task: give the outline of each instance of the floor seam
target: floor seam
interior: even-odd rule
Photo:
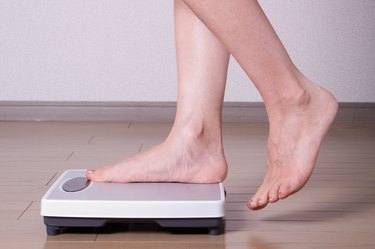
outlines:
[[[56,171],[50,179],[49,179],[45,185],[45,186],[49,186],[48,185],[54,178],[57,174],[57,173]]]
[[[70,155],[69,155],[65,161],[66,162],[71,158],[74,153],[74,150],[73,153],[72,151]]]
[[[30,207],[33,203],[33,201],[31,202],[30,203],[26,208],[17,218],[18,221]]]
[[[92,135],[88,141],[87,144],[90,144],[94,137],[94,135]]]

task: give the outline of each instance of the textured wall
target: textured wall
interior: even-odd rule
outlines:
[[[52,0],[0,0],[0,100],[75,101],[174,101],[176,97],[176,79],[173,25],[173,4],[171,0]],[[260,2],[296,64],[312,79],[334,92],[339,101],[356,102],[375,102],[375,82],[374,78],[375,66],[375,1],[371,0],[290,0],[286,1],[262,0]],[[226,96],[226,101],[261,101],[255,89],[237,64],[232,60],[230,67]]]

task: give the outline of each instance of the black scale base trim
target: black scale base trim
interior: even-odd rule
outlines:
[[[113,218],[81,218],[59,217],[44,217],[44,222],[46,226],[47,234],[52,236],[60,234],[64,228],[101,228],[113,223],[136,223],[153,222],[164,228],[207,228],[210,235],[219,235],[223,233],[224,229],[224,221],[222,217],[216,218],[189,218],[181,219],[177,218],[173,219],[157,219],[159,218],[151,219],[135,219]]]

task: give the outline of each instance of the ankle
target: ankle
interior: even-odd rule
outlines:
[[[184,124],[186,125],[181,129],[181,135],[188,139],[194,140],[195,141],[199,141],[203,142],[207,144],[212,143],[221,143],[222,136],[221,131],[221,125],[219,124],[216,125],[211,122],[207,122],[204,121],[200,122],[192,122],[188,124]]]
[[[309,91],[305,88],[299,88],[301,89],[296,89],[292,92],[288,93],[284,93],[279,95],[271,101],[267,103],[266,101],[265,103],[267,111],[270,115],[276,114],[280,114],[282,115],[291,111],[303,111],[309,104],[311,100],[311,97]]]
[[[207,145],[210,144],[214,144],[222,146],[222,141],[221,126],[220,121],[213,122],[213,118],[208,122],[203,119],[196,120],[198,119],[191,118],[184,121],[176,120],[174,124],[170,135],[173,137],[178,137],[183,140],[187,142],[191,142],[195,143],[199,142]]]

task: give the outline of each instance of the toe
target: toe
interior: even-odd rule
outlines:
[[[283,199],[287,197],[291,194],[293,193],[293,189],[290,184],[282,184],[279,189],[277,193],[278,193],[278,195],[279,199]]]
[[[95,181],[95,174],[96,170],[94,169],[90,169],[88,170],[87,170],[85,174],[87,179],[93,181]]]
[[[258,200],[258,209],[260,209],[266,207],[268,203],[269,198],[268,196],[268,192],[264,192],[266,193],[262,193],[261,197]]]
[[[277,202],[279,199],[279,192],[280,184],[278,183],[274,185],[273,185],[270,190],[269,193],[268,198],[269,196],[269,202],[272,203]]]
[[[257,192],[250,200],[248,203],[248,207],[253,210],[258,210],[265,207],[268,203],[268,191],[265,189],[260,188]]]
[[[248,208],[253,210],[258,206],[256,204],[256,200],[252,199],[250,199],[247,204]]]
[[[249,209],[253,210],[255,210],[253,211],[262,209],[266,207],[268,203],[268,201],[264,202],[258,200],[256,201],[250,200],[247,205]]]
[[[88,180],[102,182],[107,181],[106,177],[105,176],[105,171],[102,169],[91,169],[86,171],[86,177]]]
[[[247,205],[250,209],[255,210],[259,209],[260,205],[262,204],[262,200],[261,200],[258,192],[256,193],[255,193],[253,197],[248,201],[248,205]]]

